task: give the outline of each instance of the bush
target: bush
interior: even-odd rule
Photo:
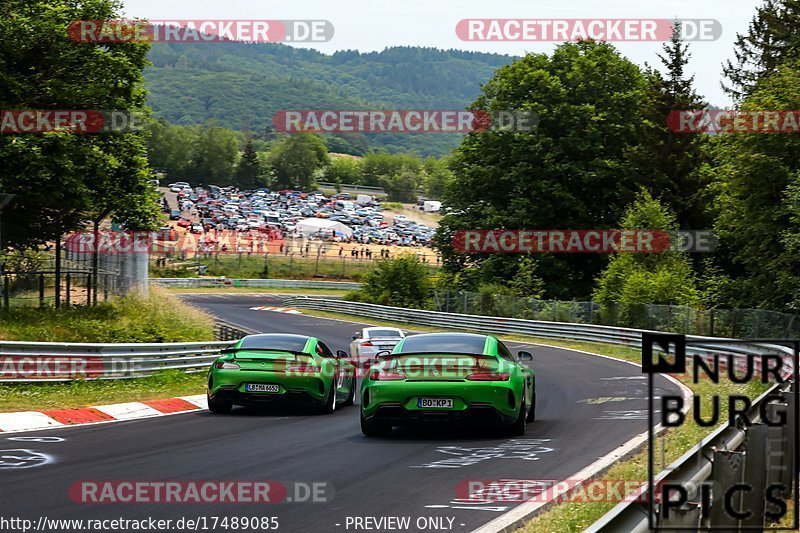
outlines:
[[[379,262],[375,270],[365,275],[363,279],[364,286],[359,294],[362,301],[385,305],[414,308],[423,308],[427,306],[431,285],[424,265],[414,256],[405,256],[394,260],[387,260]]]

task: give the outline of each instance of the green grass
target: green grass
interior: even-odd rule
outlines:
[[[121,380],[79,380],[61,383],[15,384],[0,384],[0,412],[5,412],[73,408],[122,402],[137,401],[201,394],[205,391],[205,373],[195,373],[189,374],[176,370],[161,372],[150,377]]]
[[[12,308],[7,311],[0,312],[0,340],[71,342],[178,342],[205,341],[213,339],[213,319],[198,309],[182,302],[175,296],[160,288],[153,288],[147,297],[136,294],[102,303],[92,307],[73,307],[60,309],[48,308]]]

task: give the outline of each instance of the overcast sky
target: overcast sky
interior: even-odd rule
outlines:
[[[126,16],[158,20],[185,19],[322,19],[331,21],[336,33],[329,43],[317,43],[309,46],[326,53],[344,49],[356,49],[360,51],[379,51],[389,46],[406,45],[428,46],[520,55],[526,52],[550,52],[555,43],[465,42],[456,37],[455,26],[460,19],[471,18],[591,19],[600,18],[716,19],[722,24],[722,35],[717,41],[692,43],[690,50],[692,57],[688,70],[695,75],[697,90],[712,104],[723,107],[731,104],[720,88],[721,63],[733,55],[733,43],[737,33],[745,32],[759,2],[739,0],[706,0],[702,2],[686,0],[560,0],[544,2],[532,0],[317,0],[124,0]],[[653,42],[630,42],[617,45],[623,54],[637,64],[660,65],[656,56],[661,44]]]

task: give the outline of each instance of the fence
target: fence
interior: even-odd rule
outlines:
[[[55,253],[51,248],[42,252],[30,251],[9,253],[2,258],[0,270],[0,305],[4,309],[21,306],[55,307],[79,305],[94,305],[111,297],[124,295],[136,285],[146,290],[148,275],[148,254],[126,254],[77,252],[64,247],[59,261],[55,258]]]
[[[436,310],[445,312],[563,322],[631,327],[656,331],[666,331],[691,335],[743,338],[792,338],[800,336],[800,321],[796,315],[756,309],[699,309],[677,305],[641,304],[627,306],[613,305],[604,306],[596,302],[544,300],[506,295],[461,291],[435,290],[434,295],[434,305]]]

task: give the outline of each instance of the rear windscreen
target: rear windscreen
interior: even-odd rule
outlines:
[[[400,337],[403,335],[396,330],[368,330],[367,333],[370,338],[383,337]]]
[[[254,335],[243,338],[239,349],[261,349],[284,350],[296,352],[302,352],[309,338],[298,335]]]
[[[477,335],[445,335],[424,335],[407,337],[402,347],[401,353],[435,353],[433,352],[446,353],[482,354],[484,350],[484,346],[486,341],[486,337]]]

